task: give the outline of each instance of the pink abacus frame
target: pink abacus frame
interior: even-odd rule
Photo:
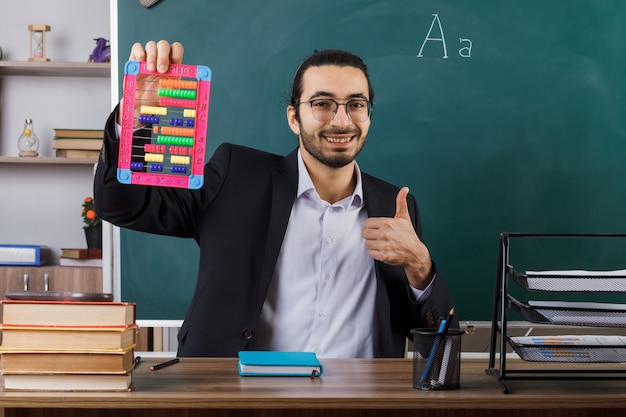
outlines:
[[[202,188],[204,181],[204,171],[211,76],[211,70],[204,66],[177,64],[171,64],[168,72],[163,74],[148,70],[145,62],[129,61],[125,64],[122,116],[117,177],[119,182],[127,184],[195,189]],[[150,81],[142,81],[142,85],[164,85],[168,88],[153,89],[159,97],[151,106],[143,106],[137,95],[138,82],[136,78],[140,75],[151,75]],[[183,117],[160,117],[183,113]]]

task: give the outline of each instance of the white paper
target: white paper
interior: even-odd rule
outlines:
[[[626,288],[626,270],[616,270],[603,271],[593,270],[557,270],[535,271],[526,271],[526,278],[527,285],[530,290],[546,291],[580,291],[609,292],[620,291]]]
[[[520,349],[519,353],[522,359],[553,362],[624,362],[626,358],[626,336],[574,335],[561,335],[559,336],[539,336],[511,337],[511,342]]]

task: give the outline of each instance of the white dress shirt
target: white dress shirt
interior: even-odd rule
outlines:
[[[373,260],[365,248],[361,234],[367,215],[364,205],[360,171],[357,166],[357,185],[352,195],[334,204],[330,204],[319,197],[301,157],[298,152],[299,175],[298,190],[271,284],[256,331],[252,348],[260,350],[314,351],[321,357],[373,357],[378,343],[378,325],[375,314],[376,279]]]

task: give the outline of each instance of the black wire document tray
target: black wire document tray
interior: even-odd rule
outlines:
[[[509,343],[522,360],[540,362],[580,362],[589,363],[612,362],[626,362],[626,336],[569,335],[561,335],[557,336],[542,336],[508,337]]]
[[[626,250],[626,234],[577,234],[517,233],[503,232],[500,236],[490,346],[489,364],[485,372],[496,377],[503,393],[510,393],[508,381],[537,379],[568,380],[576,379],[593,380],[626,380],[626,274],[624,254]],[[523,336],[509,334],[509,321],[521,315],[526,323],[537,323],[555,327],[553,336],[527,334]],[[507,367],[507,358],[512,349],[522,360],[513,367]],[[543,266],[531,271],[533,265],[564,265],[559,269],[549,270]],[[514,268],[509,251],[516,246],[514,259],[519,268]],[[571,325],[579,329],[563,332],[557,328]],[[588,335],[575,335],[583,328],[590,329]],[[524,361],[533,361],[535,365],[523,365]],[[589,265],[580,269],[578,265]]]
[[[582,326],[611,327],[626,327],[626,304],[620,304],[589,302],[538,301],[532,301],[522,302],[509,295],[508,299],[513,307],[522,315],[524,319],[534,323]]]
[[[551,271],[526,271],[524,274],[512,269],[511,274],[512,279],[520,286],[529,291],[560,292],[591,292],[596,293],[600,292],[619,293],[626,291],[626,270],[597,271],[575,270]]]

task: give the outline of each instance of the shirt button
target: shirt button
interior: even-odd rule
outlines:
[[[325,274],[323,278],[325,279],[323,280],[329,281],[331,279],[331,275],[329,274]]]
[[[333,241],[332,237],[327,237],[326,240],[326,242],[330,244],[330,243],[334,242]]]
[[[243,331],[242,329],[241,335],[242,335],[244,339],[249,340],[252,338],[253,333],[252,331],[248,329],[244,329]]]
[[[324,317],[326,316],[326,312],[324,310],[320,310],[319,315],[319,317]]]

